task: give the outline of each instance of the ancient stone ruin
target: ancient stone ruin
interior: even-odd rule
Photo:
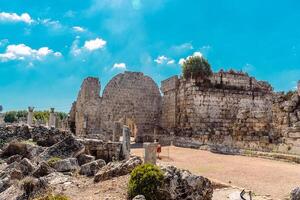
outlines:
[[[271,86],[266,82],[257,80],[244,73],[232,71],[225,72],[221,71],[213,74],[206,83],[195,80],[187,80],[181,77],[175,76],[163,81],[160,90],[154,81],[149,77],[137,72],[126,72],[119,74],[112,79],[105,88],[101,97],[99,79],[90,77],[84,80],[76,100],[73,104],[70,114],[71,129],[78,135],[97,135],[105,140],[115,140],[116,135],[120,136],[117,126],[128,125],[136,142],[146,142],[158,139],[160,143],[174,144],[180,146],[199,148],[205,146],[213,151],[219,151],[227,153],[233,153],[242,149],[279,152],[295,154],[300,154],[300,82],[298,86],[298,91],[289,95],[274,92]]]

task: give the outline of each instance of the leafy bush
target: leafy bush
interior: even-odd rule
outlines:
[[[17,114],[16,111],[8,111],[10,112],[6,112],[4,116],[4,122],[9,123],[13,123],[17,121],[18,120],[16,114]]]
[[[47,162],[49,166],[53,167],[55,164],[57,162],[61,160],[61,158],[57,157],[51,157],[50,160],[49,158]]]
[[[34,199],[35,200],[71,200],[66,196],[58,194],[52,195],[54,194],[48,194],[48,195]]]
[[[163,174],[161,170],[156,166],[149,164],[145,164],[137,167],[132,171],[129,183],[128,190],[128,195],[131,199],[136,196],[139,195],[144,195],[147,200],[157,200],[161,199],[161,197],[159,191],[159,187],[161,187],[163,183]]]
[[[184,78],[189,79],[189,78],[193,78],[195,79],[199,78],[203,79],[213,74],[212,73],[211,67],[207,60],[204,57],[200,56],[190,56],[183,62],[182,66],[182,70]]]

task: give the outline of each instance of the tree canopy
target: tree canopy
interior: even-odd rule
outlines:
[[[183,77],[187,79],[193,78],[194,79],[200,78],[203,79],[208,77],[213,74],[212,73],[211,67],[207,60],[204,57],[200,56],[189,56],[182,64],[182,69]]]

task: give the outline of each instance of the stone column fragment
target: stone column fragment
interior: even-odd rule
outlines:
[[[33,124],[33,115],[34,107],[28,107],[27,123],[28,126],[32,126]]]
[[[49,124],[49,127],[55,127],[56,123],[56,118],[54,110],[54,108],[50,108]]]
[[[145,143],[143,144],[144,150],[144,163],[146,163],[156,165],[156,161],[157,157],[156,154],[158,143]]]
[[[120,137],[122,134],[122,130],[123,132],[122,128],[122,124],[119,122],[114,122],[113,133],[112,141],[114,142],[118,142],[120,141]]]
[[[123,140],[122,144],[123,154],[124,158],[127,159],[130,157],[130,137],[131,133],[130,135],[130,130],[128,126],[123,126]]]

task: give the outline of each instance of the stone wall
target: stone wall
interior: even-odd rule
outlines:
[[[272,90],[271,86],[267,82],[258,81],[254,78],[250,77],[246,74],[237,72],[225,72],[221,71],[212,75],[208,82],[198,82],[195,80],[185,80],[172,77],[162,82],[163,101],[161,126],[167,136],[168,137],[160,136],[160,140],[169,140],[173,138],[174,143],[180,146],[194,147],[203,145],[218,146],[227,146],[231,148],[237,148],[270,151],[278,151],[287,153],[299,153],[295,138],[286,138],[288,134],[298,138],[298,131],[293,128],[299,119],[298,116],[298,94],[296,94],[287,102],[275,103],[279,98]],[[289,112],[280,109],[278,104],[291,104],[293,105]],[[291,123],[284,122],[284,118],[292,119]],[[174,136],[169,135],[174,131]],[[284,133],[288,131],[293,134]],[[289,142],[290,145],[285,144]]]
[[[142,73],[136,72],[126,72],[117,75],[108,83],[103,92],[103,96],[100,98],[100,84],[98,79],[89,77],[90,78],[85,79],[81,87],[77,100],[72,107],[70,114],[70,124],[72,124],[71,129],[75,129],[76,135],[82,135],[97,134],[101,135],[108,140],[112,138],[113,127],[115,122],[122,122],[130,127],[133,137],[135,137],[136,141],[145,141],[153,139],[153,132],[160,120],[161,102],[161,95],[159,89],[154,81],[150,77],[146,76]]]

